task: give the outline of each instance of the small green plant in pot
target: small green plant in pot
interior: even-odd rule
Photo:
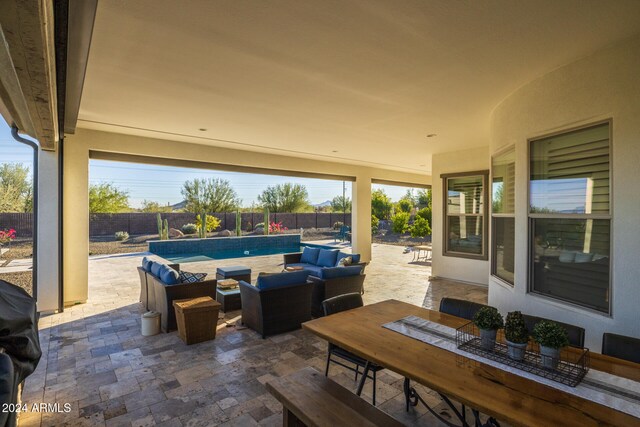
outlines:
[[[503,318],[496,308],[487,306],[477,311],[473,320],[475,324],[480,330],[481,346],[484,350],[492,351],[495,346],[496,337],[498,328],[499,329],[504,325]]]
[[[511,359],[519,361],[524,359],[529,338],[529,333],[523,316],[520,311],[514,311],[507,314],[505,322],[505,334],[508,350],[508,355]]]
[[[540,351],[543,368],[556,369],[560,359],[560,350],[569,344],[567,332],[565,328],[554,322],[546,320],[542,320],[534,326],[532,335],[534,339],[540,346]]]

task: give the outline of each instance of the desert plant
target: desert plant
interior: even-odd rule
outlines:
[[[206,225],[204,232],[212,232],[216,230],[220,227],[221,221],[216,217],[211,215],[207,215],[205,212],[200,215],[196,215],[196,226],[201,229],[202,222],[202,218],[204,218],[204,222]]]
[[[265,225],[269,224],[269,208],[265,206],[264,211],[263,229],[265,235],[269,235],[269,228],[271,228]]]
[[[404,233],[408,231],[409,227],[408,221],[409,223],[410,214],[406,212],[399,212],[391,217],[392,225],[392,231],[395,233]]]
[[[288,230],[288,228],[283,226],[282,223],[282,222],[277,223],[273,222],[271,222],[268,228],[270,233],[274,233],[276,234],[286,230]]]
[[[431,225],[432,221],[432,208],[429,206],[421,209],[416,212],[416,217],[420,217],[426,219]]]
[[[258,228],[263,229],[264,227],[264,222],[260,222],[262,223],[257,223],[254,228],[255,229],[260,229]]]
[[[537,343],[542,346],[554,349],[561,349],[569,344],[567,330],[560,325],[552,321],[542,320],[535,325],[532,332],[532,336]]]
[[[184,224],[181,228],[181,231],[185,234],[193,234],[197,233],[198,229],[197,225],[192,223],[186,223],[188,224]]]
[[[413,225],[409,226],[409,231],[412,237],[424,237],[431,234],[431,230],[429,222],[424,218],[416,216]]]
[[[129,233],[125,231],[117,231],[114,236],[116,241],[124,241],[128,239],[129,237]]]
[[[372,234],[377,234],[379,230],[379,219],[374,215],[372,215],[371,218],[371,228]]]
[[[372,192],[371,197],[371,203],[372,215],[375,215],[377,218],[385,220],[389,219],[393,208],[393,205],[390,199],[382,189],[379,189]]]
[[[479,329],[484,330],[497,330],[501,328],[504,324],[502,315],[498,311],[495,307],[486,306],[479,309],[474,316],[473,320],[475,324]]]
[[[240,236],[242,235],[241,224],[241,215],[239,210],[237,210],[236,213],[235,224],[235,228],[236,236]]]
[[[407,198],[401,198],[396,204],[396,210],[402,212],[410,213],[413,208],[413,203],[411,199]]]
[[[338,230],[345,225],[344,224],[344,223],[339,221],[337,222],[335,222],[333,226],[333,229]]]
[[[159,240],[168,240],[169,238],[168,232],[169,230],[168,225],[168,221],[165,219],[163,222],[160,213],[158,213],[157,216],[157,221]]]
[[[507,340],[513,343],[520,344],[524,344],[528,342],[529,338],[529,332],[526,326],[524,318],[520,311],[513,311],[515,312],[510,312],[506,315],[504,330],[505,328],[505,336]]]

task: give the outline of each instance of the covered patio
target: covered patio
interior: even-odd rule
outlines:
[[[437,0],[398,3],[393,1],[283,2],[65,1],[7,0],[0,3],[0,112],[18,142],[32,146],[36,155],[35,193],[34,295],[43,356],[24,386],[23,401],[46,409],[21,413],[20,425],[350,425],[389,415],[407,425],[617,425],[640,425],[640,337],[637,326],[640,295],[638,165],[640,161],[640,3],[634,0],[598,0],[453,2]],[[135,276],[144,254],[89,257],[89,164],[91,159],[351,182],[351,251],[359,260],[325,250],[332,261],[318,266],[319,250],[308,256],[318,276],[355,267],[358,281],[365,270],[364,293],[343,293],[322,303],[323,313],[298,323],[293,331],[265,337],[241,325],[241,311],[224,313],[215,339],[187,347],[175,332],[141,337],[141,279],[151,277],[164,293],[171,285],[188,283],[166,264],[170,283],[151,271]],[[375,183],[431,189],[430,263],[414,262],[401,248],[372,243],[372,187]],[[252,269],[252,282],[238,285],[254,294],[295,285],[317,297],[324,292],[305,267],[284,273],[281,255],[241,259]],[[353,373],[334,365],[328,379],[321,375],[334,350],[374,377],[379,370],[377,400],[369,381],[354,382]],[[284,394],[302,373],[316,379],[297,399]],[[214,276],[215,268],[240,264],[236,258],[189,264]],[[258,272],[281,273],[276,279],[259,281]],[[442,298],[456,299],[440,312]],[[520,360],[511,350],[520,344]]]

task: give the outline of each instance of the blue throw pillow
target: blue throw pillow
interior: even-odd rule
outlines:
[[[320,249],[316,265],[323,267],[333,267],[336,263],[337,256],[338,254],[338,250],[334,250]]]
[[[162,282],[167,285],[174,285],[180,283],[180,278],[178,272],[172,268],[166,265],[161,265],[159,277]]]
[[[142,260],[142,267],[146,272],[150,272],[151,270],[151,265],[154,262],[146,257],[145,256]]]
[[[300,262],[303,263],[311,264],[316,265],[320,251],[320,248],[304,247],[301,257]]]
[[[350,254],[342,252],[339,252],[337,255],[336,263],[334,264],[336,267],[339,266],[340,260],[347,257],[352,257],[352,264],[355,263],[359,263],[360,261],[360,254]]]
[[[320,274],[320,278],[325,280],[343,277],[356,276],[360,274],[362,270],[362,266],[349,266],[345,267],[340,267],[326,268],[322,269]]]
[[[305,283],[309,275],[309,271],[301,270],[303,271],[288,272],[276,274],[264,275],[259,276],[256,283],[256,287],[261,290],[271,289],[286,286]]]
[[[153,261],[151,261],[150,270],[151,274],[159,278],[160,276],[160,271],[163,265],[163,264]]]

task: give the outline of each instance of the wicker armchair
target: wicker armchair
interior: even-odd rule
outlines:
[[[309,282],[262,290],[244,281],[239,281],[242,304],[242,320],[243,324],[259,333],[264,338],[268,336],[299,329],[302,323],[311,319],[311,296],[313,289],[313,284]]]
[[[312,306],[312,315],[317,318],[324,316],[323,301],[327,299],[342,295],[354,293],[364,294],[364,282],[366,275],[361,274],[357,275],[327,279],[323,279],[313,276],[309,276],[308,280],[313,283]]]
[[[216,299],[216,290],[217,280],[215,279],[194,283],[189,283],[170,285],[166,285],[157,277],[151,273],[147,272],[148,294],[153,293],[154,303],[152,310],[161,313],[161,328],[163,332],[169,332],[177,329],[176,317],[173,305],[174,300],[194,298],[206,296]],[[179,266],[175,265],[170,266],[178,271]]]

